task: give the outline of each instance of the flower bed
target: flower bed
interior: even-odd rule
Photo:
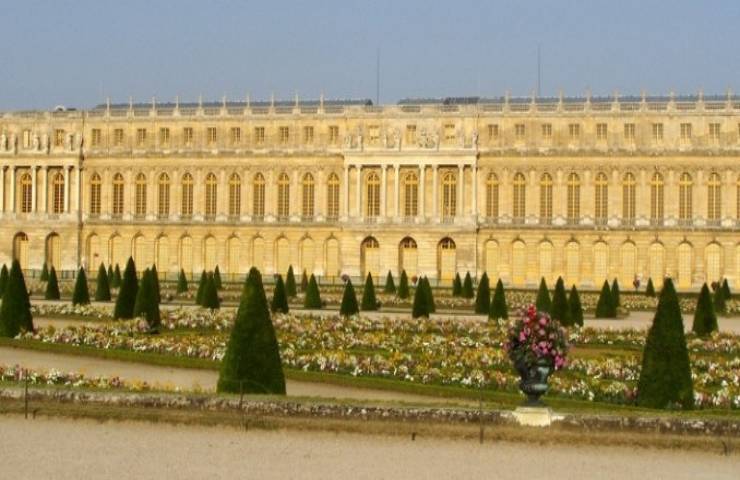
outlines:
[[[0,382],[24,382],[28,380],[29,385],[49,385],[82,388],[105,389],[117,389],[135,391],[150,391],[154,390],[161,391],[176,391],[180,389],[159,385],[151,385],[144,381],[132,381],[124,380],[117,376],[111,377],[102,376],[88,377],[83,374],[75,372],[63,372],[56,369],[41,370],[37,369],[27,369],[17,365],[12,366],[0,365]]]
[[[113,315],[113,306],[87,305],[78,305],[74,306],[70,303],[45,303],[43,304],[31,304],[31,312],[33,316],[48,317],[64,317],[68,316],[75,317],[84,317],[100,319],[110,319]]]

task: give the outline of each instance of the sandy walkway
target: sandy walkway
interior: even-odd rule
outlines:
[[[654,316],[654,312],[641,311],[631,312],[628,317],[617,319],[600,319],[586,318],[584,322],[585,326],[596,328],[613,328],[617,329],[626,328],[646,329],[651,326]],[[740,334],[740,317],[718,317],[719,331]],[[693,314],[684,314],[683,319],[684,327],[687,332],[690,331],[693,323]]]
[[[211,370],[176,368],[135,363],[89,357],[51,353],[5,347],[0,347],[0,365],[13,365],[18,364],[29,369],[46,369],[55,368],[62,371],[74,371],[90,376],[118,376],[125,379],[145,381],[150,384],[188,389],[199,388],[205,390],[215,390],[219,372]],[[338,386],[334,385],[287,380],[287,392],[290,396],[359,399],[373,401],[394,401],[420,403],[445,403],[466,404],[465,400],[447,399],[387,391]]]
[[[454,478],[539,479],[565,478],[572,479],[616,479],[649,478],[653,480],[712,480],[735,479],[740,468],[740,456],[722,457],[711,454],[608,447],[539,446],[502,443],[479,444],[475,441],[419,437],[412,443],[409,438],[313,432],[252,430],[245,432],[226,427],[175,426],[163,424],[106,422],[100,423],[85,420],[49,419],[24,420],[15,416],[0,416],[0,448],[3,472],[10,478],[39,479],[199,478],[360,479]]]

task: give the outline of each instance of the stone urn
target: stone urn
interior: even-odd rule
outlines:
[[[523,358],[516,361],[515,367],[521,378],[519,385],[520,390],[527,396],[525,406],[543,406],[540,397],[546,393],[548,389],[548,378],[553,371],[553,366],[551,361],[546,358],[539,358],[532,364],[528,364]]]

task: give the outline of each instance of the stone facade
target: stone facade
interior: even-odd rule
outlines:
[[[190,274],[218,266],[225,275],[238,279],[254,264],[265,273],[286,272],[288,265],[316,274],[324,280],[391,271],[446,281],[457,271],[502,278],[510,286],[532,286],[543,276],[552,281],[561,275],[569,282],[590,289],[615,276],[627,288],[636,279],[675,277],[680,289],[695,289],[705,282],[727,278],[736,286],[740,280],[740,97],[687,97],[405,100],[396,105],[375,106],[366,101],[233,102],[102,105],[86,111],[14,112],[0,115],[0,263],[18,257],[26,270],[39,271],[45,261],[64,271],[123,262],[131,254],[140,268],[155,262],[159,271],[173,275],[182,268]]]

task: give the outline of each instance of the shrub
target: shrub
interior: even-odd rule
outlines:
[[[206,272],[207,271],[203,270],[200,277],[198,288],[196,293],[195,300],[196,305],[202,306],[203,302],[203,298],[208,277]]]
[[[426,302],[427,308],[428,313],[436,313],[436,307],[433,295],[433,292],[428,279],[425,275],[423,278],[424,297]]]
[[[386,280],[384,288],[384,293],[389,294],[395,294],[396,292],[396,288],[393,276],[390,270],[389,269],[387,276],[386,275]]]
[[[612,294],[607,280],[605,280],[600,293],[599,300],[598,298],[595,314],[595,318],[617,318],[617,312],[613,300]]]
[[[508,319],[508,311],[503,283],[500,278],[498,279],[491,304],[491,307],[489,313],[489,317],[495,320],[502,319]]]
[[[142,274],[141,283],[138,290],[135,304],[134,313],[134,317],[141,317],[145,319],[151,332],[158,332],[161,325],[161,320],[159,308],[159,303],[156,297],[156,291],[154,283],[155,275],[155,270],[146,269]]]
[[[217,388],[218,392],[286,394],[285,382],[276,335],[269,313],[266,298],[259,271],[253,268],[246,279],[237,313],[221,366]]]
[[[611,287],[612,303],[616,313],[621,306],[621,297],[619,284],[617,278],[614,278]]]
[[[322,303],[318,286],[317,282],[314,275],[312,274],[309,279],[305,291],[304,307],[308,309],[322,309]]]
[[[452,284],[452,296],[455,297],[460,297],[462,294],[462,281],[459,274],[460,273],[456,273]]]
[[[372,278],[372,274],[368,272],[363,290],[363,295],[361,305],[361,309],[364,311],[374,311],[378,310],[378,302],[376,298],[374,283]]]
[[[39,278],[41,282],[42,281],[45,282],[49,280],[49,272],[48,267],[46,262],[43,263],[43,264],[41,273]]]
[[[271,310],[274,314],[275,312],[282,313],[288,313],[289,309],[284,280],[283,282],[282,276],[278,274],[276,277],[276,281],[275,286],[273,293],[273,297],[271,305]]]
[[[90,298],[86,273],[83,267],[80,267],[76,279],[72,297],[72,305],[86,305],[90,304]]]
[[[138,280],[136,274],[136,269],[133,258],[129,257],[124,272],[117,298],[114,310],[114,319],[132,319],[138,290]]]
[[[413,318],[425,317],[429,317],[431,312],[428,307],[427,295],[424,286],[424,276],[418,281],[413,300],[412,313]]]
[[[181,269],[178,275],[178,279],[176,293],[181,294],[187,292],[189,288],[188,281],[185,273],[183,269]]]
[[[122,274],[118,264],[115,265],[115,266],[113,279],[114,277],[115,285],[114,283],[115,288],[120,288],[122,284],[123,280]]]
[[[645,293],[647,297],[654,297],[657,295],[656,294],[652,278],[648,278],[648,280]]]
[[[725,294],[724,290],[720,284],[716,289],[714,296],[714,309],[716,314],[722,314],[726,313],[726,301]]]
[[[408,299],[410,295],[408,279],[405,269],[404,271],[403,269],[400,275],[399,286],[397,293],[397,296],[401,299]]]
[[[45,297],[46,300],[60,300],[60,294],[56,272],[56,271],[53,265],[50,270],[47,274],[48,281],[46,286]]]
[[[475,303],[475,307],[474,311],[478,314],[488,314],[490,310],[490,289],[488,275],[484,272],[478,284],[478,286]]]
[[[308,279],[306,270],[304,269],[302,273],[301,282],[301,291],[305,293],[307,291],[308,285]]]
[[[551,300],[549,292],[546,281],[543,276],[540,282],[535,304],[537,311],[542,312],[550,313],[551,307]]]
[[[704,283],[697,300],[692,327],[692,331],[697,335],[701,337],[707,336],[718,329],[717,318],[709,289],[706,283]]]
[[[669,408],[677,406],[687,409],[693,408],[693,388],[690,362],[684,332],[683,322],[677,296],[671,279],[666,279],[661,292],[653,323],[648,332],[643,354],[642,367],[638,385],[637,402],[640,406],[652,408]]]
[[[13,260],[0,305],[0,337],[14,337],[23,331],[33,331],[33,325],[30,301],[24,277],[18,260]]]
[[[102,262],[99,267],[96,283],[95,300],[98,301],[111,301],[111,296],[109,278],[105,267]]]
[[[217,264],[213,273],[214,281],[216,288],[219,291],[223,289],[223,286],[220,272],[219,267]]]
[[[2,296],[8,283],[9,273],[7,266],[3,264],[1,269],[0,270],[0,297]]]
[[[203,295],[201,306],[212,310],[216,310],[220,309],[220,300],[218,294],[218,290],[216,284],[215,275],[211,273],[207,274],[207,278],[204,286]]]
[[[358,314],[359,313],[359,309],[355,291],[350,279],[348,279],[345,284],[340,308],[340,315],[346,317]]]
[[[297,294],[296,282],[292,265],[290,265],[286,276],[286,280],[285,284],[286,288],[286,293],[289,298],[296,298]]]
[[[113,287],[113,281],[114,273],[113,266],[110,264],[108,265],[107,274],[110,286]]]
[[[159,275],[155,264],[151,267],[152,277],[152,285],[154,289],[157,304],[161,304],[161,292],[159,279]]]
[[[573,285],[570,291],[568,302],[571,324],[574,325],[583,326],[583,310],[582,305],[580,299],[579,293],[575,285]]]
[[[570,313],[569,305],[562,277],[558,277],[553,295],[550,312],[551,318],[558,320],[561,325],[566,326],[571,326],[573,323]]]
[[[466,275],[463,282],[462,289],[462,297],[469,299],[474,298],[475,295],[472,278],[470,272],[466,272]]]
[[[722,287],[723,293],[725,300],[730,300],[732,297],[732,293],[729,286],[728,280],[725,278],[722,283]]]

